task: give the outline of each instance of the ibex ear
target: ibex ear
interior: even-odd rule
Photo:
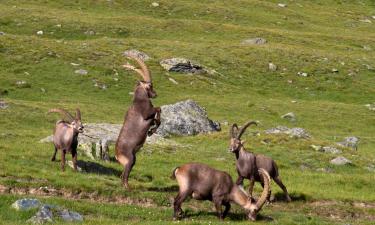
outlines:
[[[77,120],[81,120],[81,113],[79,108],[77,108],[76,111],[76,118]]]

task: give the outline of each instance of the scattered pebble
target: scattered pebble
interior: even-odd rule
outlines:
[[[168,80],[177,85],[179,83],[177,81],[172,78],[168,78]]]
[[[340,71],[336,68],[332,68],[332,70],[331,71],[335,73],[339,72]]]
[[[359,141],[359,138],[354,136],[349,136],[351,137],[347,137],[341,142],[337,142],[336,144],[343,147],[349,147],[353,149],[353,150],[357,150]]]
[[[278,6],[283,8],[287,7],[287,4],[282,3],[278,3]]]
[[[70,63],[72,66],[79,66],[81,64],[73,63],[74,62]]]
[[[89,31],[84,32],[84,34],[92,36],[93,35],[95,35],[95,31],[91,30],[87,30]]]
[[[271,62],[268,64],[268,67],[271,72],[272,71],[276,71],[277,70],[277,66]]]
[[[305,72],[298,72],[297,75],[304,77],[310,76],[309,75],[309,74]]]
[[[286,119],[292,122],[295,122],[296,120],[296,115],[292,112],[288,112],[290,113],[287,113],[281,116],[281,118]]]
[[[41,30],[39,31],[37,31],[36,34],[39,35],[43,35],[43,31]]]
[[[60,24],[55,25],[56,27],[61,28],[63,26]]]
[[[371,104],[366,104],[365,106],[371,111],[375,111],[375,103]]]
[[[242,44],[249,44],[258,45],[262,45],[267,43],[267,40],[266,39],[257,37],[258,38],[245,39],[247,40],[242,41]]]
[[[5,32],[0,32],[0,36],[3,35],[5,35]]]
[[[125,56],[134,56],[142,60],[142,61],[146,61],[150,59],[150,57],[145,53],[135,49],[129,49],[131,50],[127,50],[122,54]]]
[[[20,81],[16,81],[15,85],[19,88],[27,88],[31,87],[31,85],[25,81],[23,80],[18,80]]]
[[[154,1],[151,5],[154,7],[158,7],[159,5],[159,3],[155,2]]]
[[[364,19],[362,20],[358,20],[361,22],[368,23],[372,23],[372,21],[368,19]]]
[[[336,165],[343,165],[352,164],[352,162],[344,157],[342,156],[338,156],[340,157],[337,157],[331,160],[330,163]]]
[[[7,109],[9,106],[5,101],[1,100],[0,101],[0,109]]]

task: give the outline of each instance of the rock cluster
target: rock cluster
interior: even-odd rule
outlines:
[[[190,73],[193,74],[200,74],[207,73],[207,71],[203,66],[196,63],[193,63],[191,60],[183,58],[171,58],[169,59],[165,59],[161,61],[160,60],[160,65],[166,70],[170,72]]]
[[[266,130],[265,133],[270,134],[286,134],[290,136],[291,137],[300,138],[304,138],[306,139],[311,137],[311,136],[305,129],[296,127],[294,128],[290,128],[283,126],[277,126],[277,127]]]

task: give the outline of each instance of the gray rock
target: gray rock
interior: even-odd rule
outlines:
[[[151,6],[156,7],[160,6],[159,5],[159,3],[155,2],[154,1],[151,5]]]
[[[150,58],[146,53],[139,51],[135,49],[129,49],[131,50],[127,50],[122,54],[125,56],[134,56],[142,60],[142,61],[146,61],[150,59]]]
[[[95,31],[91,30],[87,30],[89,31],[85,31],[84,34],[89,35],[91,36],[96,34]]]
[[[79,70],[75,70],[74,73],[81,75],[87,75],[88,73],[88,71],[83,69],[77,69]]]
[[[5,35],[5,32],[0,32],[0,36]]]
[[[353,150],[357,150],[359,141],[359,138],[354,136],[350,136],[352,137],[347,137],[341,142],[337,142],[336,144],[343,147],[349,147],[353,149]]]
[[[341,154],[342,152],[342,151],[334,147],[329,146],[326,146],[322,147],[319,151],[326,153],[337,154]]]
[[[24,198],[25,199],[20,199],[13,203],[12,206],[14,208],[17,210],[27,210],[37,208],[41,205],[40,201],[38,199],[34,199]]]
[[[298,72],[297,74],[298,76],[307,77],[309,76],[309,74],[305,72]]]
[[[200,74],[207,73],[206,69],[202,66],[196,63],[194,63],[190,60],[183,58],[169,58],[171,59],[167,59],[160,61],[160,65],[166,70],[170,72],[190,73],[195,74]]]
[[[287,113],[281,116],[281,118],[286,119],[292,122],[295,122],[296,121],[296,117],[294,113],[292,112],[288,112],[290,113]]]
[[[277,127],[266,130],[265,133],[270,134],[286,134],[290,136],[290,137],[301,138],[307,139],[311,137],[311,136],[307,131],[302,128],[294,127],[296,128],[290,128],[283,126],[277,126]]]
[[[47,222],[53,222],[53,215],[52,208],[54,207],[47,205],[43,205],[34,216],[27,221],[33,224],[43,224]]]
[[[1,100],[0,101],[0,109],[7,109],[9,106],[5,101]]]
[[[278,3],[278,6],[283,8],[287,7],[287,4],[282,3]]]
[[[371,104],[366,104],[365,106],[371,111],[375,111],[375,103]]]
[[[332,70],[331,71],[335,73],[338,73],[340,71],[336,68],[332,68]]]
[[[162,136],[177,135],[193,135],[203,133],[218,131],[220,130],[220,124],[209,119],[205,110],[192,100],[185,100],[187,101],[178,102],[174,104],[170,105],[166,105],[161,107],[162,112],[161,115],[161,124],[156,133]]]
[[[330,163],[336,165],[341,165],[352,164],[352,162],[344,157],[342,156],[338,156],[340,157],[337,157],[331,160]]]
[[[272,71],[276,71],[277,70],[277,66],[271,62],[268,64],[268,67],[271,72]]]
[[[365,167],[368,171],[373,172],[375,172],[375,165],[373,164],[371,164]]]
[[[242,41],[242,44],[259,45],[263,45],[267,43],[267,40],[266,39],[257,37],[258,38],[245,39],[247,40]]]
[[[82,222],[83,220],[83,215],[82,217],[79,213],[72,211],[70,211],[65,209],[65,210],[58,211],[60,212],[58,213],[61,219],[68,222]]]

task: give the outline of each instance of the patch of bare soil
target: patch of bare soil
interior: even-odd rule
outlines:
[[[136,205],[142,207],[157,207],[157,206],[152,199],[144,198],[139,199],[135,199],[123,196],[117,196],[109,197],[100,195],[96,192],[89,193],[89,192],[76,191],[76,192],[69,190],[61,189],[57,189],[50,187],[41,187],[37,188],[29,187],[8,187],[0,184],[0,194],[4,194],[27,195],[31,195],[49,197],[62,197],[66,199],[77,200],[88,200],[94,202],[108,203],[119,204],[125,204]]]

